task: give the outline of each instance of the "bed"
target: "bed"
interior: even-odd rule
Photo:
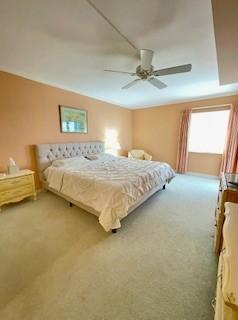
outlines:
[[[43,188],[48,190],[62,197],[72,205],[73,204],[97,216],[100,224],[105,230],[114,232],[121,227],[121,220],[156,192],[162,189],[174,178],[175,174],[173,170],[167,163],[163,163],[152,161],[138,160],[134,160],[123,157],[117,157],[110,155],[104,153],[104,143],[99,141],[93,142],[64,143],[54,144],[42,144],[36,145],[36,156],[38,168],[38,172]]]

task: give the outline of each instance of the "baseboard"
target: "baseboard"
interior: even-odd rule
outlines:
[[[190,175],[202,177],[214,179],[217,179],[218,181],[219,177],[220,176],[211,175],[202,173],[192,172],[188,172],[185,174]]]

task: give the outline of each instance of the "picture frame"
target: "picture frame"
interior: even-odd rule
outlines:
[[[87,110],[78,108],[61,105],[59,105],[60,125],[60,131],[63,133],[88,133],[88,114]]]

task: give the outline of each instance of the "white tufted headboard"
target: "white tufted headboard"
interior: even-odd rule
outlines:
[[[66,143],[44,144],[39,144],[35,146],[36,152],[36,157],[38,169],[39,176],[41,181],[43,178],[42,173],[47,167],[51,165],[52,161],[60,159],[68,158],[83,155],[90,155],[99,153],[104,152],[104,142],[98,141],[92,141],[94,142],[88,141],[90,142],[74,142]]]

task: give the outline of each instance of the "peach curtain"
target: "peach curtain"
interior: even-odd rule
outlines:
[[[181,123],[179,139],[178,148],[177,160],[176,171],[179,173],[184,173],[187,171],[188,159],[188,144],[189,132],[192,109],[188,109],[184,111],[183,112],[182,119]]]
[[[221,170],[221,172],[238,173],[238,105],[233,105],[231,108],[229,121],[227,135],[227,139],[224,153],[222,157]]]

